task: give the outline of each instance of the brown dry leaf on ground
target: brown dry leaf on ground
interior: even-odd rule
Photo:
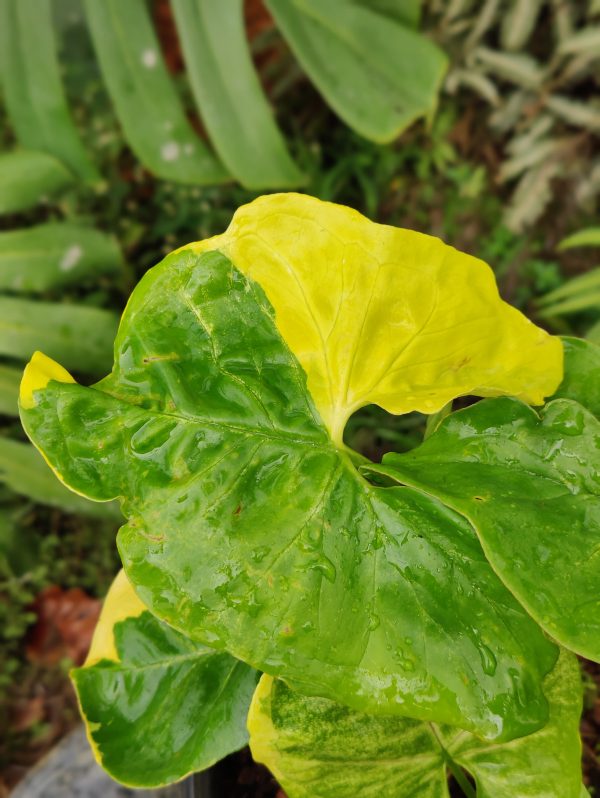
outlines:
[[[76,666],[82,664],[89,648],[101,607],[101,601],[91,597],[79,588],[63,589],[57,586],[50,586],[39,594],[32,607],[37,616],[37,621],[29,634],[26,649],[27,658],[32,662],[44,665],[52,665],[69,658]]]

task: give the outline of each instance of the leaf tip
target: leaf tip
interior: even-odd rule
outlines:
[[[36,350],[25,368],[20,386],[19,403],[23,409],[32,409],[35,405],[34,392],[43,389],[52,380],[65,383],[75,383],[74,379],[65,368],[41,352]]]

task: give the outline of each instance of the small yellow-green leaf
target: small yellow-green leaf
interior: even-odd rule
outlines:
[[[250,745],[254,759],[267,765],[291,798],[449,798],[447,771],[460,774],[460,768],[466,769],[476,781],[476,798],[579,798],[587,793],[581,783],[581,747],[578,730],[581,707],[581,681],[576,658],[564,650],[555,668],[543,683],[550,705],[550,717],[547,725],[540,731],[505,744],[488,744],[464,731],[405,719],[368,716],[325,699],[306,697],[289,689],[283,682],[264,675],[258,685],[249,714]]]

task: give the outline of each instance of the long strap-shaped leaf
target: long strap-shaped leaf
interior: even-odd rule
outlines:
[[[303,182],[302,174],[289,155],[284,139],[277,127],[253,66],[245,35],[241,0],[230,0],[226,3],[216,3],[212,0],[174,0],[173,8],[194,96],[215,146],[221,158],[237,179],[249,188],[298,186]]]
[[[51,195],[59,193],[74,182],[74,175],[66,168],[64,164],[51,155],[40,151],[18,150],[0,156],[0,214],[13,213],[32,207],[45,200]]]
[[[5,99],[9,115],[20,143],[25,147],[50,153],[66,164],[85,181],[94,182],[101,178],[86,153],[73,124],[66,102],[60,78],[52,31],[50,0],[0,0],[0,61]]]
[[[144,165],[158,177],[185,183],[207,184],[221,182],[227,179],[227,173],[194,132],[185,115],[165,66],[144,0],[102,0],[86,0],[85,7],[88,24],[104,78],[129,144]]]
[[[379,2],[376,8],[341,0],[267,0],[267,4],[304,69],[328,102],[345,122],[366,138],[380,142],[390,141],[416,119],[434,109],[438,88],[446,66],[445,56],[432,42],[381,11],[389,5]]]
[[[65,222],[45,224],[25,229],[0,233],[0,290],[19,292],[38,292],[80,281],[87,277],[118,272],[122,265],[122,259],[118,245],[113,238],[97,230]]]

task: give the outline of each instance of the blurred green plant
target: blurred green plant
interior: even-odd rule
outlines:
[[[102,74],[127,140],[141,163],[157,177],[196,185],[221,183],[233,177],[247,187],[269,189],[301,185],[306,179],[288,151],[254,67],[244,27],[242,0],[216,3],[211,0],[171,0],[194,100],[219,157],[212,154],[187,118],[163,58],[159,42],[145,0],[84,1],[85,14]],[[391,141],[417,118],[433,113],[446,64],[444,53],[417,30],[420,0],[411,0],[398,11],[392,3],[345,0],[267,0],[266,4],[302,67],[337,114],[359,134],[378,142]],[[88,183],[99,183],[100,175],[82,143],[71,118],[59,72],[53,30],[50,0],[0,0],[0,62],[8,112],[21,146],[52,154]]]

